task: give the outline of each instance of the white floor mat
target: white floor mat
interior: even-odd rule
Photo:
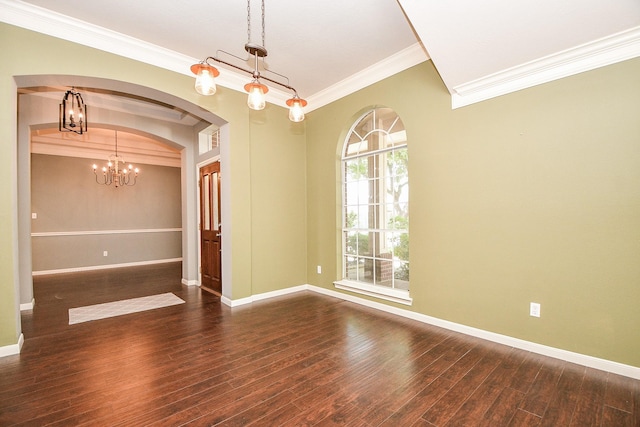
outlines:
[[[163,294],[155,295],[107,303],[69,309],[69,325],[74,324],[139,312],[159,308],[185,303],[186,302],[172,293],[165,293]]]

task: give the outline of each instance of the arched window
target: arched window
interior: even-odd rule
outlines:
[[[409,185],[407,135],[403,123],[397,114],[390,108],[377,108],[367,112],[357,120],[350,130],[345,140],[342,155],[342,257],[343,271],[342,280],[336,282],[336,287],[379,297],[407,304],[411,303],[409,292]]]

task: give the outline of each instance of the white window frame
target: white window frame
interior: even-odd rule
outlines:
[[[348,231],[354,231],[346,226],[346,200],[345,196],[346,170],[346,162],[358,158],[366,158],[397,149],[403,149],[408,150],[408,145],[406,139],[406,133],[403,128],[404,141],[390,148],[383,147],[374,151],[368,151],[362,154],[353,155],[353,153],[347,154],[350,139],[356,128],[368,115],[373,114],[373,119],[375,123],[375,112],[379,109],[371,109],[366,112],[355,121],[343,142],[342,153],[340,160],[341,176],[341,193],[340,214],[342,223],[341,230],[341,240],[342,240],[340,257],[341,263],[341,279],[334,282],[336,288],[389,301],[411,306],[413,301],[408,290],[354,280],[347,278],[345,255],[347,242],[345,237]],[[382,132],[386,134],[386,138],[392,138],[394,134],[382,129],[374,128],[360,139],[365,142],[367,136],[375,132]],[[375,232],[396,231],[389,228],[381,228],[367,230],[359,229],[359,231]],[[392,272],[392,283],[396,280]],[[397,119],[393,123],[401,119],[396,115]],[[374,255],[373,262],[377,259]],[[409,202],[407,194],[407,203]]]

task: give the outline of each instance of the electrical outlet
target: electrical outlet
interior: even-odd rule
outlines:
[[[103,251],[103,256],[106,257],[108,256],[108,251],[104,250],[106,251]]]
[[[540,317],[540,315],[541,307],[539,303],[531,302],[530,305],[530,316],[535,317]]]
[[[31,215],[32,219],[37,219],[37,213],[32,213]]]
[[[321,274],[322,272],[322,268],[319,264],[317,267],[317,274]]]

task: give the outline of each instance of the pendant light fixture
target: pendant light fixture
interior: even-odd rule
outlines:
[[[66,91],[59,109],[59,131],[68,131],[80,134],[87,131],[87,108],[82,98],[81,94],[72,89]]]
[[[139,169],[130,164],[127,167],[123,156],[118,155],[117,135],[117,131],[115,131],[115,154],[109,155],[107,165],[102,168],[102,175],[99,179],[98,170],[97,172],[98,167],[95,163],[93,167],[96,183],[109,186],[113,184],[116,188],[124,186],[132,186],[136,184]]]
[[[293,97],[285,102],[289,108],[289,117],[291,121],[298,122],[304,120],[304,113],[303,109],[307,104],[306,100],[300,98],[296,90],[289,85],[289,79],[285,76],[266,69],[264,71],[274,74],[285,80],[286,83],[262,75],[259,70],[259,58],[267,57],[267,51],[265,47],[265,11],[264,0],[261,0],[262,16],[262,45],[251,43],[251,0],[247,0],[247,25],[248,40],[244,47],[248,54],[253,57],[254,69],[249,70],[241,66],[235,65],[218,57],[218,53],[223,53],[243,62],[249,59],[242,58],[221,50],[217,52],[216,56],[206,58],[202,61],[191,66],[191,71],[196,75],[195,90],[202,95],[213,95],[216,91],[215,79],[220,73],[209,61],[217,62],[246,73],[252,76],[252,80],[243,87],[248,93],[247,106],[254,110],[263,110],[266,104],[265,95],[269,89],[261,80],[267,81],[280,86],[293,92]]]

